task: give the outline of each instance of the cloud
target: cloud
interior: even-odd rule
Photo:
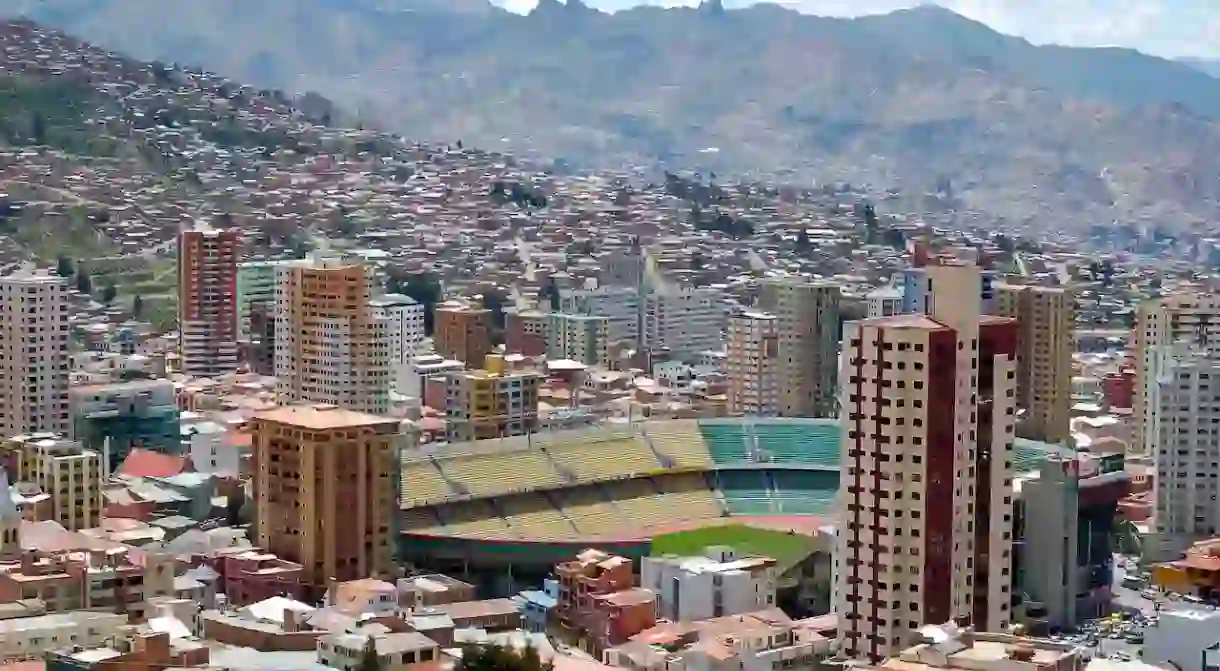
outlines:
[[[1168,57],[1192,56],[1220,58],[1220,11],[1216,11],[1216,0],[935,0],[940,4],[1002,32],[1021,36],[1035,43],[1080,46],[1122,46]],[[853,16],[887,12],[920,4],[922,0],[776,0],[781,4],[806,13],[831,16]],[[699,0],[585,0],[586,4],[610,11],[641,4],[672,6],[695,6]],[[492,0],[514,11],[527,11],[537,0]],[[723,0],[727,8],[751,5],[754,0]]]

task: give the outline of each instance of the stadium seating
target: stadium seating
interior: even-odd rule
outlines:
[[[698,423],[693,420],[663,420],[648,422],[644,425],[644,430],[653,448],[658,452],[672,459],[675,467],[705,467],[714,465],[707,445],[699,430]]]
[[[557,502],[562,508],[566,516],[576,527],[581,535],[601,535],[608,534],[627,525],[617,506],[604,498],[597,487],[583,487],[575,489],[557,492],[554,495]]]
[[[838,468],[840,459],[840,425],[834,420],[803,420],[793,421],[776,420],[752,422],[750,427],[756,439],[764,460],[782,464],[795,464]]]
[[[516,536],[491,503],[486,500],[472,500],[449,506],[445,506],[439,514],[444,524],[446,535],[463,536],[483,538],[510,539]]]
[[[662,493],[662,505],[668,508],[671,519],[680,521],[716,518],[722,516],[722,510],[707,482],[703,474],[685,474],[657,479],[658,486]]]
[[[546,453],[561,467],[579,480],[589,482],[650,473],[661,469],[661,465],[647,444],[633,437],[604,440],[573,441],[547,446]]]
[[[500,508],[507,523],[516,534],[524,538],[542,540],[555,540],[571,537],[575,532],[575,528],[562,512],[553,505],[549,499],[540,494],[527,494],[507,497],[499,500]]]
[[[452,497],[455,493],[443,477],[433,461],[425,459],[424,460],[403,462],[401,473],[401,503],[404,508],[411,507]]]
[[[418,532],[423,533],[436,532],[443,528],[433,509],[426,507],[420,507],[403,511],[400,518],[401,529],[408,532]]]
[[[699,423],[700,430],[708,446],[710,456],[716,464],[723,465],[738,464],[749,460],[749,450],[747,444],[745,430],[741,422],[705,421]]]
[[[833,515],[836,511],[836,504],[840,475],[836,472],[798,471],[776,471],[770,472],[772,509],[776,515]]]
[[[476,455],[467,455],[439,461],[441,469],[449,479],[461,484],[473,496],[491,496],[532,490],[540,487],[560,485],[566,482],[555,469],[545,454],[537,450],[524,450],[520,451],[492,453]]]
[[[717,478],[719,487],[724,495],[727,508],[731,514],[761,515],[772,514],[772,499],[766,472],[759,470],[748,470],[746,471],[724,471],[719,473]]]

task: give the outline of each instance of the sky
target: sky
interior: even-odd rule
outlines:
[[[1123,46],[1170,58],[1190,56],[1220,58],[1220,9],[1217,0],[935,0],[939,4],[1005,33],[1021,36],[1033,42],[1081,46]],[[853,16],[890,11],[919,4],[921,0],[779,0],[779,4],[807,13],[831,16]],[[699,4],[698,0],[585,0],[587,5],[610,11],[641,4],[672,6]],[[492,0],[513,11],[526,12],[536,4],[536,0]],[[723,0],[726,7],[750,5],[753,0]]]

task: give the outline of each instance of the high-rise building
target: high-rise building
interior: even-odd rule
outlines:
[[[534,372],[505,373],[503,358],[496,355],[488,355],[486,359],[485,370],[447,373],[445,405],[447,425],[446,436],[448,441],[455,442],[498,438],[529,434],[537,430],[538,416],[538,392],[541,378]]]
[[[249,341],[252,336],[250,331],[252,311],[256,305],[274,306],[275,301],[278,277],[277,268],[291,261],[248,261],[237,264],[236,286],[237,292],[238,327],[238,340]]]
[[[478,303],[455,300],[451,300],[435,307],[434,348],[436,353],[448,359],[460,361],[468,365],[479,365],[492,350],[491,337],[491,312]]]
[[[806,281],[799,278],[785,278],[763,281],[758,308],[777,316],[778,352],[782,394],[780,415],[790,417],[829,417],[835,415],[839,350],[840,288],[832,283]]]
[[[928,307],[926,268],[930,265],[937,265],[953,259],[940,257],[921,260],[922,265],[906,269],[903,273],[901,312],[905,314],[926,314]],[[993,312],[996,296],[995,286],[998,282],[998,273],[992,270],[980,269],[979,295],[983,312],[988,313]]]
[[[174,383],[169,380],[140,380],[113,384],[78,385],[71,388],[69,394],[72,417],[72,437],[82,443],[86,448],[105,453],[110,461],[106,467],[115,471],[133,448],[144,448],[167,453],[177,452],[181,447],[180,416]]]
[[[1154,423],[1148,429],[1150,441],[1156,443],[1154,488],[1156,535],[1148,544],[1151,556],[1178,557],[1196,540],[1214,537],[1220,530],[1220,506],[1217,483],[1220,472],[1216,456],[1220,449],[1220,438],[1215,429],[1220,417],[1220,354],[1185,343],[1160,347],[1161,360],[1150,403],[1155,406]]]
[[[609,319],[603,316],[557,313],[550,313],[547,317],[546,339],[547,345],[546,357],[551,360],[568,359],[590,365],[607,365],[609,361]]]
[[[637,286],[608,286],[592,290],[561,290],[560,311],[571,314],[598,315],[608,317],[610,324],[609,337],[612,342],[638,343],[640,338],[641,324],[642,294]]]
[[[729,415],[777,416],[781,409],[780,386],[781,369],[778,351],[778,319],[772,314],[753,311],[743,311],[729,315],[725,367],[729,384],[727,404]]]
[[[509,354],[521,354],[528,357],[544,356],[547,352],[547,333],[549,321],[549,313],[534,309],[522,309],[511,306],[505,309],[505,352]]]
[[[238,367],[238,327],[236,290],[237,266],[240,240],[237,230],[194,229],[180,232],[178,240],[179,306],[179,369],[188,375],[204,377],[218,376],[236,371]]]
[[[0,447],[0,462],[18,464],[17,481],[33,483],[50,497],[50,519],[71,531],[94,528],[101,524],[102,486],[106,472],[101,454],[84,448],[79,442],[68,440],[59,434],[49,433],[13,436]]]
[[[388,414],[391,366],[387,322],[374,317],[370,304],[374,283],[366,265],[337,257],[317,257],[278,267],[280,280],[277,297],[275,362],[278,394],[282,402],[330,404],[373,414]]]
[[[397,514],[398,460],[403,437],[398,420],[364,414],[332,406],[294,405],[257,413],[250,422],[254,466],[253,491],[257,509],[257,544],[269,552],[302,565],[311,595],[316,598],[325,593],[329,580],[346,581],[370,577],[391,578],[394,518]]]
[[[1180,293],[1144,302],[1138,307],[1136,324],[1133,332],[1135,367],[1135,392],[1133,398],[1133,447],[1148,454],[1155,454],[1157,435],[1154,428],[1158,406],[1153,400],[1159,374],[1157,368],[1163,359],[1162,352],[1164,347],[1183,341],[1192,342],[1207,351],[1220,351],[1220,296],[1202,291]]]
[[[1065,288],[1000,284],[996,288],[995,314],[1017,319],[1019,332],[1018,346],[1017,403],[1024,413],[1017,431],[1022,437],[1059,444],[1066,443],[1070,439],[1072,358],[1075,347],[1075,303],[1073,293]]]
[[[389,362],[392,369],[391,386],[396,392],[405,394],[408,385],[407,378],[412,358],[422,353],[426,337],[424,323],[425,308],[422,304],[407,296],[399,294],[386,294],[373,299],[370,303],[372,314],[375,319],[384,321],[386,325]]]
[[[711,287],[677,288],[650,292],[644,297],[640,325],[640,345],[654,354],[665,350],[677,358],[694,359],[704,352],[719,350],[722,346],[722,335],[727,321],[728,305],[722,291]]]
[[[979,269],[969,265],[944,265],[928,269],[930,313],[864,320],[848,324],[844,336],[842,415],[844,437],[841,479],[842,523],[837,533],[834,597],[842,648],[850,657],[883,658],[907,646],[920,626],[957,620],[968,622],[981,631],[1003,630],[1011,621],[1013,498],[1012,476],[1017,328],[1015,320],[980,315]]]
[[[22,271],[0,279],[0,318],[6,326],[0,332],[0,426],[5,436],[44,431],[66,434],[70,426],[68,397],[69,364],[68,287],[65,279],[48,272]]]

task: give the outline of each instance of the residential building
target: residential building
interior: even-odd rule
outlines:
[[[865,296],[868,318],[886,317],[904,313],[902,308],[903,300],[903,290],[897,287],[886,286],[876,289]]]
[[[114,471],[134,447],[141,447],[169,453],[177,452],[181,443],[179,411],[174,383],[169,380],[142,381],[74,386],[68,391],[72,418],[72,437],[81,442],[85,448],[108,455],[109,461],[106,467]]]
[[[373,288],[372,273],[366,266],[340,257],[318,257],[277,267],[279,286],[277,300],[275,357],[278,395],[282,402],[330,404],[372,414],[388,414],[391,368],[388,326],[386,321],[375,317],[370,304]]]
[[[561,290],[560,311],[569,314],[597,315],[604,316],[609,320],[609,338],[611,342],[639,343],[641,338],[643,301],[641,292],[636,285],[630,286],[608,286],[592,290]]]
[[[0,428],[5,436],[34,432],[48,431],[66,434],[70,429],[68,396],[69,376],[69,356],[68,291],[67,280],[49,272],[24,270],[0,279],[0,319],[8,326],[0,331]]]
[[[810,282],[797,278],[768,279],[762,283],[758,305],[760,309],[776,316],[782,416],[795,417],[832,417],[836,412],[837,367],[840,320],[840,287],[824,282]]]
[[[128,626],[128,618],[124,615],[102,612],[75,611],[54,613],[40,616],[0,620],[0,660],[41,658],[52,651],[73,646],[97,646],[117,635],[123,627]]]
[[[434,348],[436,353],[445,358],[460,361],[467,365],[477,365],[492,351],[491,336],[491,312],[477,302],[452,300],[435,307]]]
[[[1213,428],[1220,419],[1220,360],[1220,354],[1184,342],[1160,348],[1157,379],[1149,403],[1154,408],[1147,438],[1155,443],[1156,472],[1153,481],[1156,506],[1154,535],[1149,540],[1149,554],[1154,557],[1178,556],[1196,540],[1212,537],[1220,533],[1220,489],[1216,483],[1220,473],[1216,455],[1220,450],[1220,437]]]
[[[779,357],[778,334],[778,319],[772,314],[753,311],[742,311],[729,315],[725,367],[728,385],[728,411],[730,415],[778,416],[782,409],[780,379],[784,375]]]
[[[260,260],[237,263],[236,272],[236,298],[238,314],[238,340],[247,341],[252,340],[251,323],[252,312],[257,305],[275,306],[279,278],[277,268],[290,262],[285,260],[267,261]]]
[[[87,542],[65,538],[69,546],[54,553],[26,550],[22,552],[19,563],[8,566],[0,575],[0,604],[23,599],[37,599],[46,604],[47,611],[54,613],[83,609],[118,613],[135,623],[145,619],[149,599],[174,595],[175,558],[171,555],[142,549],[138,562],[121,546],[107,549],[89,548]]]
[[[408,296],[397,294],[387,294],[373,299],[369,302],[373,317],[386,323],[388,341],[389,361],[393,374],[391,378],[391,388],[401,394],[405,394],[409,385],[408,377],[412,358],[423,353],[426,340],[424,322],[425,307]]]
[[[901,314],[926,314],[928,309],[927,274],[927,267],[942,264],[947,262],[952,263],[952,259],[935,257],[916,261],[916,267],[908,268],[903,272]],[[979,293],[980,307],[984,314],[993,312],[997,296],[996,287],[999,281],[997,272],[987,269],[980,269],[979,278]]]
[[[655,354],[665,352],[676,358],[693,360],[705,351],[721,349],[723,342],[722,337],[728,313],[728,304],[721,290],[713,287],[694,288],[668,288],[649,293],[644,297],[640,321],[640,346]]]
[[[522,616],[524,627],[527,631],[534,633],[545,633],[549,631],[552,621],[552,615],[557,606],[559,598],[559,583],[557,579],[549,578],[543,580],[543,590],[524,590],[517,595],[522,604]]]
[[[215,572],[218,591],[226,596],[229,605],[244,606],[276,597],[285,597],[295,599],[304,598],[308,585],[302,565],[256,549],[242,547],[225,549],[205,555],[202,559],[203,564]]]
[[[238,367],[237,337],[238,327],[236,288],[240,237],[238,231],[197,228],[180,232],[178,239],[179,370],[188,375],[200,377],[213,377],[236,371]]]
[[[1014,435],[1017,324],[1014,320],[980,314],[978,267],[956,264],[927,267],[929,313],[864,320],[847,324],[844,336],[842,406],[844,440],[840,498],[843,521],[838,529],[833,601],[840,620],[839,639],[847,656],[879,660],[903,649],[924,625],[960,620],[972,622],[979,630],[1004,630],[1011,621],[1013,494],[1011,467]]]
[[[101,453],[84,448],[79,442],[68,440],[58,434],[41,433],[16,436],[5,441],[0,447],[8,463],[18,463],[18,468],[13,477],[17,481],[35,484],[50,497],[51,518],[65,528],[72,531],[97,527],[101,524],[102,490],[106,472]]]
[[[393,571],[391,542],[397,513],[398,455],[402,438],[399,421],[330,406],[293,405],[255,414],[251,421],[253,457],[253,493],[257,508],[257,544],[273,554],[303,566],[305,582],[315,596],[320,596],[331,579],[346,580],[368,577],[388,577]]]
[[[581,610],[588,605],[588,599],[591,595],[612,593],[631,588],[634,584],[633,566],[630,559],[595,549],[585,549],[572,560],[559,563],[554,567],[557,580],[557,603],[554,612],[561,622],[575,623]]]
[[[475,600],[475,589],[473,585],[442,574],[427,574],[398,579],[397,586],[399,608],[406,610],[420,610],[448,603]]]
[[[603,316],[556,313],[549,313],[545,337],[547,344],[546,357],[551,360],[568,359],[592,366],[598,365],[605,366],[609,364],[610,323],[608,318]]]
[[[275,375],[276,327],[276,303],[256,303],[251,306],[248,335],[245,353],[250,372],[271,377]]]
[[[690,621],[754,612],[776,606],[776,584],[778,573],[775,559],[768,557],[739,557],[733,548],[714,547],[706,549],[706,556],[686,557],[664,556],[642,558],[640,566],[640,586],[652,590],[656,595],[656,614],[659,619]]]
[[[895,651],[892,657],[872,665],[860,667],[862,671],[1002,671],[1021,668],[1026,671],[1081,671],[1088,665],[1082,654],[1082,648],[1069,642],[1057,642],[1045,639],[1020,637],[1007,634],[961,628],[950,622],[924,628],[921,642],[908,648]],[[1137,663],[1134,668],[1143,668]]]
[[[505,372],[503,358],[497,355],[487,355],[484,370],[449,373],[445,379],[446,438],[450,442],[457,442],[524,435],[536,431],[538,419],[538,392],[540,385],[540,376],[532,372]]]
[[[505,309],[505,352],[509,354],[517,353],[529,357],[543,356],[547,354],[547,336],[549,313],[538,310],[522,309],[511,306]]]
[[[1082,454],[1066,457],[1053,457],[1040,464],[1039,471],[1020,480],[1015,538],[1022,539],[1015,564],[1020,589],[1030,601],[1040,604],[1044,612],[1035,616],[1027,609],[1027,620],[1041,619],[1052,629],[1073,629],[1084,621],[1108,615],[1111,607],[1111,589],[1114,580],[1112,550],[1116,543],[1116,505],[1129,491],[1130,480],[1122,454],[1097,456]]]
[[[1137,308],[1136,322],[1133,333],[1135,368],[1135,388],[1133,396],[1133,449],[1154,455],[1157,446],[1156,414],[1159,408],[1154,396],[1160,374],[1157,367],[1164,360],[1162,348],[1184,341],[1193,342],[1205,351],[1220,351],[1220,295],[1203,290],[1179,293],[1143,302]]]
[[[1140,652],[1140,660],[1156,668],[1171,668],[1183,671],[1209,671],[1215,667],[1217,632],[1220,627],[1220,612],[1212,608],[1176,608],[1164,609],[1158,614],[1157,625],[1144,628],[1145,640]],[[1215,565],[1216,560],[1212,558],[1211,565]]]
[[[248,452],[248,446],[240,442],[241,433],[230,431],[224,426],[212,421],[195,421],[181,427],[181,439],[183,449],[189,457],[193,473],[212,474],[224,477],[239,477],[242,473],[242,456]]]
[[[435,641],[418,632],[399,633],[387,633],[371,636],[371,641],[378,659],[377,668],[386,671],[408,671],[415,668],[435,668],[442,661],[441,649]],[[317,662],[329,668],[344,669],[359,669],[366,658],[366,650],[370,642],[370,635],[361,633],[327,633],[317,640]]]
[[[1070,439],[1071,391],[1075,345],[1075,300],[1072,291],[1062,288],[999,284],[996,291],[995,314],[1017,319],[1019,332],[1018,342],[1017,402],[1019,409],[1024,411],[1017,429],[1019,436],[1063,445]]]
[[[20,533],[20,528],[23,518],[14,498],[7,471],[0,465],[0,561],[7,561],[20,555],[21,549],[19,541]]]
[[[633,247],[627,250],[610,252],[597,260],[601,269],[598,278],[598,285],[605,287],[618,287],[639,288],[645,281],[645,276],[647,265],[647,259],[641,248]]]
[[[421,399],[425,405],[442,410],[446,405],[445,396],[443,392],[445,378],[448,374],[464,371],[466,367],[462,362],[450,359],[446,359],[436,354],[427,354],[414,357],[410,362],[406,381],[407,385],[403,393],[407,396]],[[431,397],[427,393],[429,381],[433,381],[442,390]]]

